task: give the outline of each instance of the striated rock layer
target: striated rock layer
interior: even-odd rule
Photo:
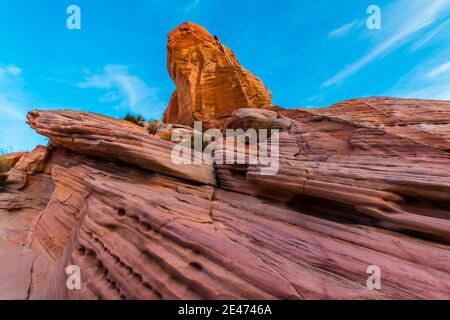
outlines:
[[[168,67],[169,73],[176,85],[176,89],[164,114],[164,122],[174,123],[191,126],[194,120],[207,121],[229,116],[235,110],[241,108],[258,108],[272,105],[271,93],[258,78],[242,67],[232,51],[223,45],[217,37],[213,37],[206,29],[194,23],[188,22],[181,25],[169,34],[168,49]]]
[[[22,200],[14,207],[4,200],[1,211],[9,217],[0,226],[13,223],[25,225],[25,232],[0,230],[3,259],[8,259],[10,265],[0,274],[22,282],[7,284],[18,289],[6,298],[57,299],[416,299],[445,299],[450,297],[449,172],[450,157],[447,151],[428,142],[394,134],[392,125],[387,131],[382,122],[375,128],[351,116],[351,106],[370,104],[402,105],[406,100],[380,98],[354,101],[342,105],[338,113],[335,107],[316,110],[238,110],[226,125],[232,127],[272,126],[280,129],[280,172],[273,176],[263,176],[251,165],[218,165],[213,169],[217,182],[199,179],[202,166],[184,172],[164,164],[165,154],[174,143],[154,137],[141,135],[139,127],[97,115],[72,111],[32,111],[28,119],[33,128],[50,138],[50,149],[39,148],[19,161],[10,176],[22,176],[14,172],[27,172],[25,187],[9,191],[9,197],[28,197],[36,201]],[[67,290],[65,268],[69,265],[79,265],[82,275],[82,290]],[[382,269],[382,290],[370,290],[366,287],[367,269],[372,264]],[[414,126],[426,123],[426,133],[447,141],[443,121],[432,123],[410,118]],[[38,201],[31,180],[47,183],[47,200]],[[132,150],[145,142],[155,155],[140,161]],[[449,103],[435,102],[436,117],[449,118]],[[111,142],[110,131],[116,132],[116,152],[100,146]],[[420,110],[420,104],[431,105],[431,101],[407,100]],[[397,117],[407,119],[402,112],[397,110]],[[13,268],[14,263],[21,263],[21,269]],[[93,139],[91,128],[97,128]],[[377,122],[375,113],[371,123]],[[399,127],[400,132],[409,125]]]

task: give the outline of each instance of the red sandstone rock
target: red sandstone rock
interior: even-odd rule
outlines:
[[[388,98],[375,98],[354,100],[323,109],[287,110],[278,112],[280,117],[287,117],[291,122],[290,132],[281,134],[280,149],[281,157],[280,172],[274,176],[260,176],[257,169],[250,167],[236,177],[234,166],[218,165],[218,176],[222,188],[238,191],[245,189],[250,194],[268,197],[288,202],[311,213],[358,222],[369,219],[368,223],[403,232],[418,233],[426,237],[438,238],[446,242],[450,241],[450,213],[449,209],[450,189],[450,156],[446,146],[449,142],[448,125],[444,119],[450,120],[450,102],[438,101],[408,100]],[[237,123],[246,127],[251,118],[242,112],[236,113],[229,124],[235,127]],[[395,121],[387,117],[387,112],[397,115]],[[367,105],[377,105],[380,112]],[[253,121],[260,121],[260,117],[253,115]],[[414,107],[414,114],[409,110],[408,106]],[[254,114],[263,111],[255,110]]]
[[[42,146],[38,146],[35,150],[29,153],[23,154],[21,156],[16,162],[17,163],[8,175],[7,184],[11,186],[16,189],[21,189],[25,187],[27,183],[28,176],[35,174],[36,172],[43,171],[45,167],[45,161],[48,154],[47,148]]]
[[[20,160],[22,156],[26,154],[25,152],[16,152],[18,153],[13,153],[7,154],[0,156],[0,158],[5,159],[12,162],[10,163],[13,165],[14,165]]]
[[[48,260],[44,264],[48,278],[37,283],[31,293],[31,298],[74,299],[218,299],[223,298],[246,299],[342,299],[445,298],[450,290],[448,279],[450,254],[448,247],[371,227],[347,225],[309,216],[282,204],[271,204],[256,198],[207,186],[198,186],[179,180],[136,169],[127,170],[108,163],[97,162],[56,152],[52,155],[53,170],[56,186],[53,198],[42,214],[32,242],[33,251],[44,252]],[[62,266],[73,264],[80,266],[84,277],[82,291],[65,291],[65,275]],[[378,292],[365,289],[367,265],[377,264],[383,269],[383,290]],[[58,291],[50,285],[57,283]],[[42,272],[38,266],[34,272]]]
[[[217,37],[213,37],[207,30],[196,24],[189,22],[181,25],[169,34],[168,51],[168,70],[177,88],[172,97],[165,113],[163,121],[176,124],[192,125],[194,120],[206,121],[229,116],[235,110],[241,108],[258,108],[270,106],[272,102],[271,92],[263,85],[262,81],[242,67],[232,51],[223,45]]]
[[[448,174],[445,170],[449,161],[448,152],[399,137],[393,137],[381,129],[365,128],[363,124],[325,115],[330,109],[322,109],[323,115],[302,110],[282,111],[245,110],[235,113],[229,125],[251,125],[253,120],[281,127],[281,169],[279,175],[263,177],[255,173],[257,168],[228,165],[218,166],[217,175],[220,188],[178,179],[176,171],[157,174],[148,166],[132,169],[109,163],[113,157],[106,157],[97,149],[96,155],[109,161],[92,160],[73,154],[71,150],[83,150],[89,127],[114,127],[116,120],[72,112],[71,117],[89,119],[89,126],[74,126],[74,122],[65,122],[59,112],[31,113],[31,124],[49,136],[51,144],[68,149],[68,153],[54,151],[48,161],[56,188],[29,241],[32,250],[40,254],[34,268],[30,298],[97,299],[217,299],[221,298],[302,299],[339,299],[446,298],[450,292],[448,233]],[[66,291],[63,265],[78,264],[85,276],[83,291]],[[367,266],[379,265],[383,272],[383,291],[371,291],[365,288]],[[109,130],[103,129],[96,138],[108,141]],[[405,234],[416,234],[431,240],[419,240]],[[46,120],[57,116],[58,121],[39,121],[42,115]],[[273,204],[254,196],[277,200]],[[440,115],[447,109],[443,108],[434,110]],[[342,114],[348,114],[347,108],[341,107]],[[52,124],[58,122],[58,131]],[[121,136],[128,130],[124,126]]]
[[[340,103],[328,108],[287,110],[278,107],[234,109],[194,108],[189,103],[178,105],[177,91],[165,116],[186,124],[198,116],[222,128],[280,129],[280,171],[274,176],[260,176],[258,166],[245,164],[175,166],[169,155],[174,144],[149,134],[146,130],[126,122],[85,112],[69,111],[31,111],[28,117],[31,127],[49,138],[49,148],[41,147],[22,156],[10,173],[6,190],[0,194],[0,298],[13,299],[376,299],[448,299],[450,295],[450,145],[450,102],[383,98],[357,99]],[[213,46],[213,38],[202,28],[188,24],[180,27],[171,35],[177,45],[170,57],[174,77],[196,78],[200,73],[190,64],[178,64],[177,55],[192,52],[193,58],[221,50],[217,47],[201,49],[201,44]],[[79,265],[82,275],[82,290],[67,290],[65,268],[69,265]],[[370,290],[366,287],[367,267],[378,265],[382,272],[382,290]],[[159,136],[177,130],[192,131],[188,128],[167,125],[157,129]],[[225,87],[236,82],[228,73]],[[222,119],[221,110],[227,110],[227,119]],[[191,88],[179,82],[176,88]],[[211,77],[219,71],[209,70]],[[225,143],[223,153],[229,152]]]
[[[52,145],[87,155],[100,157],[106,160],[120,161],[158,172],[175,176],[181,178],[212,185],[216,184],[212,166],[204,164],[198,165],[178,165],[173,163],[171,157],[174,143],[150,135],[146,129],[128,122],[90,113],[64,110],[60,111],[35,111],[28,113],[28,120],[31,127],[41,134],[49,137],[52,141]]]

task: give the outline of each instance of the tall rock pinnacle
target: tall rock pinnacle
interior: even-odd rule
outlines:
[[[270,106],[272,102],[272,96],[261,80],[242,67],[232,51],[223,45],[217,37],[211,35],[205,28],[190,22],[185,22],[168,35],[168,70],[177,87],[164,114],[164,121],[186,125],[191,125],[194,120],[201,120],[206,121],[228,116],[235,110],[241,108],[257,108]]]

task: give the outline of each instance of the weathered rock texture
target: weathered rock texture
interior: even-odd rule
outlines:
[[[76,152],[92,156],[97,156],[107,160],[114,160],[152,170],[164,174],[170,174],[177,177],[211,185],[216,185],[215,177],[212,166],[206,165],[180,165],[174,164],[171,158],[173,145],[149,134],[146,129],[125,121],[117,120],[91,113],[71,111],[31,111],[27,117],[31,127],[41,134],[52,138],[52,145]],[[67,124],[70,128],[67,132]]]
[[[217,37],[213,37],[206,29],[194,23],[188,22],[181,25],[169,34],[168,51],[168,70],[177,88],[170,101],[164,116],[164,122],[191,125],[195,119],[205,121],[230,116],[233,111],[240,108],[258,108],[272,105],[272,99],[270,91],[265,87],[262,81],[242,67],[232,51],[223,45]]]
[[[218,181],[200,180],[203,165],[182,174],[163,161],[174,143],[147,135],[138,127],[97,115],[72,111],[34,111],[29,114],[29,123],[37,130],[50,138],[51,148],[41,148],[22,157],[10,176],[26,177],[26,185],[2,194],[1,241],[5,263],[1,274],[10,280],[7,298],[120,299],[219,299],[223,298],[300,299],[383,299],[450,298],[449,203],[449,154],[444,148],[433,146],[429,140],[403,137],[395,133],[395,127],[377,122],[375,114],[370,125],[357,119],[349,106],[384,103],[385,107],[406,104],[430,106],[433,102],[381,98],[351,101],[341,106],[315,110],[238,110],[228,122],[229,127],[273,126],[281,129],[280,172],[274,176],[260,176],[253,165],[218,165],[215,171]],[[397,111],[397,117],[418,126],[426,124],[426,133],[436,138],[441,146],[448,140],[444,122],[422,121]],[[83,277],[83,290],[68,291],[65,286],[65,265],[80,265]],[[367,268],[371,265],[380,266],[383,277],[382,290],[371,291],[366,288]],[[155,155],[140,161],[132,150],[145,142]],[[435,102],[435,118],[449,118],[449,103]],[[100,146],[114,141],[116,148]],[[35,189],[38,185],[42,193],[39,201]],[[21,269],[14,268],[15,263],[21,263]],[[399,132],[409,128],[398,126]]]
[[[176,165],[169,158],[175,143],[164,140],[165,133],[180,130],[192,132],[188,127],[162,126],[154,137],[144,129],[126,122],[86,112],[68,111],[31,111],[27,117],[31,127],[49,138],[49,145],[23,155],[9,174],[7,189],[0,192],[0,298],[15,299],[376,299],[450,299],[450,102],[380,98],[349,100],[328,108],[287,110],[276,107],[265,109],[248,108],[236,110],[224,121],[221,128],[280,129],[280,171],[274,176],[259,175],[259,166],[250,164]],[[81,290],[67,290],[65,268],[70,265],[80,266],[82,280]],[[367,289],[368,267],[374,265],[381,268],[381,290]],[[185,29],[186,42],[192,41],[192,34]],[[185,105],[183,111],[192,112],[191,106]],[[223,152],[230,151],[225,143]],[[238,152],[250,152],[247,147]]]

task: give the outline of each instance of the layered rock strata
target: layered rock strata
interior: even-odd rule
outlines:
[[[262,82],[241,67],[232,53],[201,27],[187,22],[169,35],[169,70],[178,88],[165,114],[165,120],[176,124],[157,124],[150,130],[119,120],[92,113],[66,110],[52,111],[31,111],[28,115],[29,126],[49,139],[49,145],[27,153],[7,156],[14,165],[0,193],[0,298],[7,299],[449,299],[450,292],[450,102],[388,98],[384,97],[345,101],[327,108],[286,110],[272,105],[270,95]],[[279,170],[274,175],[261,175],[261,164],[250,163],[251,145],[236,149],[225,140],[218,146],[215,163],[176,164],[171,155],[176,144],[170,137],[186,135],[190,141],[195,132],[189,125],[198,118],[223,132],[229,129],[279,130]],[[81,290],[69,290],[66,271],[67,266],[78,266],[81,273]],[[381,289],[372,291],[367,284],[373,266],[381,269]],[[237,153],[245,156],[242,164],[218,163],[217,156]]]

